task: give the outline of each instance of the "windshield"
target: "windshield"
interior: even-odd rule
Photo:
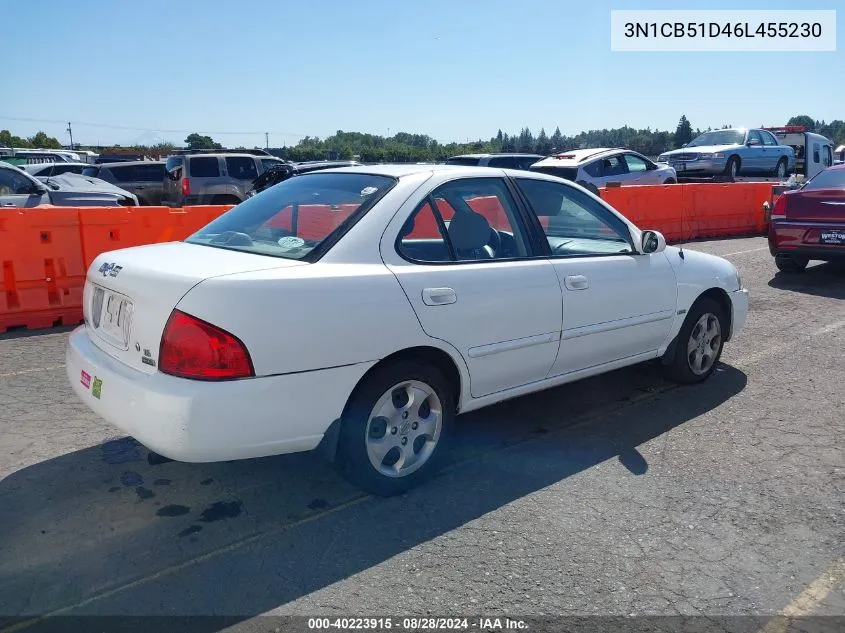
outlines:
[[[845,188],[845,169],[840,168],[832,169],[828,168],[820,172],[803,186],[802,190],[840,189]]]
[[[701,134],[688,144],[688,147],[720,145],[743,145],[745,138],[745,130],[727,129],[729,130],[720,130],[708,132]]]
[[[295,176],[244,201],[199,231],[187,238],[186,242],[291,259],[303,259],[313,250],[345,230],[364,213],[396,183],[395,178],[359,173],[315,173]]]

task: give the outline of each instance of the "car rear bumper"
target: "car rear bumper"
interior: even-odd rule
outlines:
[[[749,294],[747,288],[740,288],[739,290],[728,293],[731,303],[732,308],[731,329],[729,340],[733,339],[744,327],[747,317],[749,302]]]
[[[787,255],[825,261],[845,261],[845,244],[824,244],[820,242],[822,232],[829,231],[836,231],[845,232],[845,224],[839,223],[828,223],[775,220],[770,223],[768,235],[768,241],[769,251],[772,256]]]
[[[332,422],[340,416],[350,393],[372,363],[357,364],[344,367],[267,377],[221,382],[207,382],[182,379],[159,373],[147,374],[129,367],[113,359],[91,343],[84,326],[80,326],[71,334],[66,353],[66,373],[75,393],[90,408],[105,420],[150,449],[168,458],[188,462],[224,461],[311,450],[317,446]]]

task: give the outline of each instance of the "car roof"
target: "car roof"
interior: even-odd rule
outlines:
[[[446,172],[465,177],[488,177],[497,170],[501,173],[517,178],[531,178],[561,182],[559,178],[538,172],[529,172],[524,170],[503,168],[493,168],[484,166],[468,165],[432,164],[425,165],[415,164],[380,164],[378,165],[362,165],[332,168],[303,174],[299,178],[314,174],[343,173],[352,174],[361,174],[392,177],[400,179],[420,174],[440,174]]]
[[[579,149],[557,153],[538,162],[534,166],[538,167],[551,166],[578,165],[589,159],[597,158],[599,156],[632,151],[624,148],[590,148],[588,149]]]
[[[105,168],[116,167],[128,166],[143,165],[164,165],[166,161],[160,161],[118,161],[107,163],[101,163],[94,165],[90,165],[93,167]]]
[[[510,152],[501,152],[499,153],[474,153],[451,156],[446,160],[461,158],[479,159],[489,157],[509,157],[538,156],[542,157],[545,155],[532,153]]]

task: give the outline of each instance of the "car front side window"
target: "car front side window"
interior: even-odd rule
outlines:
[[[10,169],[0,169],[0,195],[12,195],[29,194],[34,186],[32,182],[23,175],[16,172]]]
[[[553,257],[563,257],[635,253],[627,225],[591,197],[575,188],[544,180],[517,179],[517,183],[527,199],[545,234]]]

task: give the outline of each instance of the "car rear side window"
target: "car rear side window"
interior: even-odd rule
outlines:
[[[162,181],[164,174],[164,165],[158,164],[151,164],[147,165],[136,165],[134,168],[134,177],[135,181],[156,182]]]
[[[88,177],[98,177],[99,172],[101,168],[95,167],[87,167],[82,170],[82,175]]]
[[[220,177],[219,165],[217,157],[193,157],[189,162],[190,176],[195,178],[208,177]]]
[[[108,169],[113,175],[116,182],[131,182],[135,180],[134,170],[134,166],[121,166],[119,167],[113,167]]]
[[[253,180],[259,176],[256,168],[255,162],[252,158],[244,157],[228,157],[225,159],[227,172],[229,177],[241,180]]]
[[[523,231],[521,221],[516,212],[516,206],[504,182],[497,178],[469,178],[449,182],[437,188],[408,219],[400,233],[397,250],[406,259],[417,262],[464,261],[486,261],[529,256],[528,241]]]

